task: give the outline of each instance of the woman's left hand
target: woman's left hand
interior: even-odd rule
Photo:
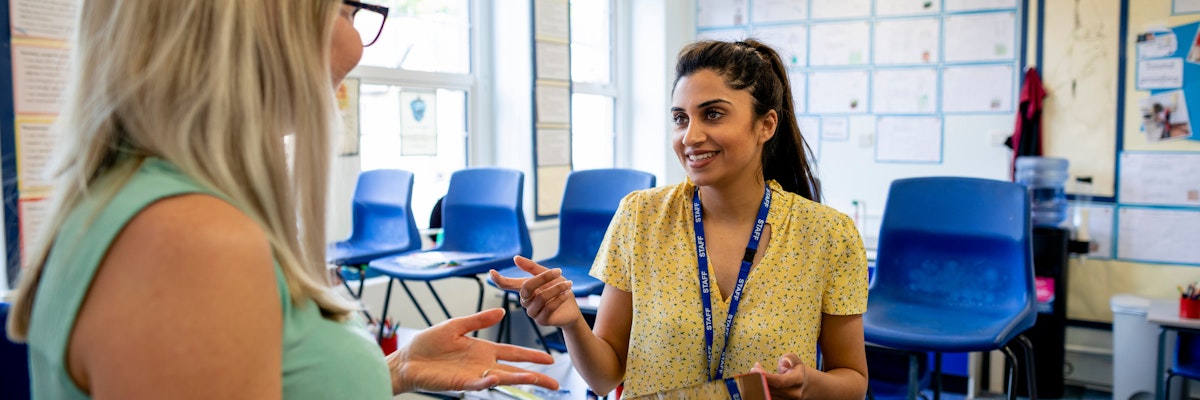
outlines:
[[[387,356],[387,360],[392,377],[393,394],[421,389],[429,391],[471,390],[482,390],[499,385],[532,384],[554,390],[558,389],[558,382],[544,374],[529,371],[497,361],[530,362],[544,364],[551,364],[555,361],[548,353],[506,344],[499,344],[467,336],[468,333],[494,325],[504,317],[504,310],[493,309],[465,317],[450,319],[419,332],[407,346]]]
[[[756,362],[751,371],[763,374],[766,379],[772,398],[787,399],[797,399],[802,398],[806,381],[806,377],[809,367],[805,366],[799,357],[791,352],[780,357],[777,363],[776,374],[766,371],[761,364]]]

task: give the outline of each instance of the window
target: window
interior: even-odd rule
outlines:
[[[614,143],[615,139],[615,103],[617,99],[617,90],[613,73],[613,38],[615,18],[612,0],[570,0],[571,36],[571,73],[573,84],[572,107],[572,157],[574,170],[615,167]]]
[[[474,0],[366,0],[390,8],[388,20],[377,42],[364,50],[363,59],[351,75],[360,79],[360,166],[363,171],[378,169],[403,169],[414,173],[412,208],[419,228],[426,228],[434,204],[446,193],[451,173],[466,167],[473,120],[472,99],[476,94],[474,60],[478,59],[474,45]]]

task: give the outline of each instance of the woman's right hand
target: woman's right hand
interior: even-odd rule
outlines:
[[[518,256],[513,259],[519,268],[534,276],[527,278],[510,278],[502,276],[493,269],[489,272],[492,279],[500,289],[518,291],[521,305],[526,309],[526,313],[542,326],[564,327],[580,320],[582,315],[572,291],[572,282],[563,278],[561,269],[548,269],[525,257]]]

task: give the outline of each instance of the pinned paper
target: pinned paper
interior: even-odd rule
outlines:
[[[1143,60],[1157,58],[1167,57],[1175,53],[1177,49],[1177,42],[1176,37],[1173,32],[1148,32],[1138,36],[1138,42],[1137,46],[1139,59]]]

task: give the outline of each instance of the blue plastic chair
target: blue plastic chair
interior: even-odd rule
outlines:
[[[346,239],[329,245],[326,254],[327,262],[339,267],[343,285],[356,299],[360,299],[365,279],[380,275],[366,268],[369,262],[379,258],[419,250],[422,244],[411,208],[411,203],[414,174],[408,171],[392,169],[381,169],[362,172],[358,177],[351,211],[352,227],[350,236]],[[358,291],[350,289],[350,281],[358,281]]]
[[[1016,399],[1015,383],[1018,361],[1011,345],[1023,350],[1031,400],[1036,400],[1036,384],[1033,371],[1032,344],[1021,334],[1033,326],[1036,318],[1029,196],[1025,187],[1014,183],[973,178],[930,177],[895,180],[891,185],[880,231],[874,282],[869,293],[868,310],[863,317],[865,339],[869,343],[903,351],[934,353],[934,397],[940,397],[941,352],[981,352],[1002,349],[1009,358],[1008,397]],[[909,371],[909,398],[916,398],[918,371]]]
[[[4,330],[0,328],[0,398],[7,399],[30,399],[31,395],[27,345],[10,342],[4,334]],[[7,320],[10,305],[5,302],[0,302],[0,324]]]
[[[1167,370],[1167,374],[1163,386],[1164,399],[1171,399],[1170,391],[1172,377],[1179,376],[1189,380],[1200,380],[1200,333],[1188,331],[1178,331],[1177,337],[1174,364]],[[1184,387],[1186,395],[1187,386],[1185,383]]]
[[[517,255],[528,257],[532,255],[532,247],[523,209],[523,173],[515,170],[496,168],[475,168],[457,171],[451,176],[448,191],[443,202],[443,242],[435,248],[417,251],[403,255],[380,258],[369,263],[369,268],[389,277],[383,308],[383,316],[387,315],[393,282],[398,280],[428,326],[432,323],[405,282],[410,281],[424,281],[447,318],[452,317],[430,282],[437,280],[456,277],[472,278],[479,284],[479,295],[476,309],[481,311],[484,292],[484,285],[478,274],[512,265],[512,258]],[[470,255],[430,268],[410,264],[413,257],[431,256],[453,252],[459,256]]]
[[[559,229],[558,252],[552,257],[537,262],[548,268],[562,268],[564,278],[573,281],[572,290],[575,297],[602,293],[604,283],[588,274],[612,219],[622,199],[631,192],[654,187],[657,177],[648,173],[627,169],[594,169],[574,171],[568,175],[559,214]],[[500,275],[508,277],[526,277],[531,276],[517,267],[513,266],[499,271]],[[509,305],[513,295],[520,295],[514,291],[506,291],[503,297],[503,305],[506,310]],[[503,325],[498,333],[497,342],[501,339],[499,335],[512,331]],[[528,318],[535,332],[539,332],[532,318]],[[550,348],[542,336],[543,347],[549,352]],[[496,285],[489,278],[489,284]]]

